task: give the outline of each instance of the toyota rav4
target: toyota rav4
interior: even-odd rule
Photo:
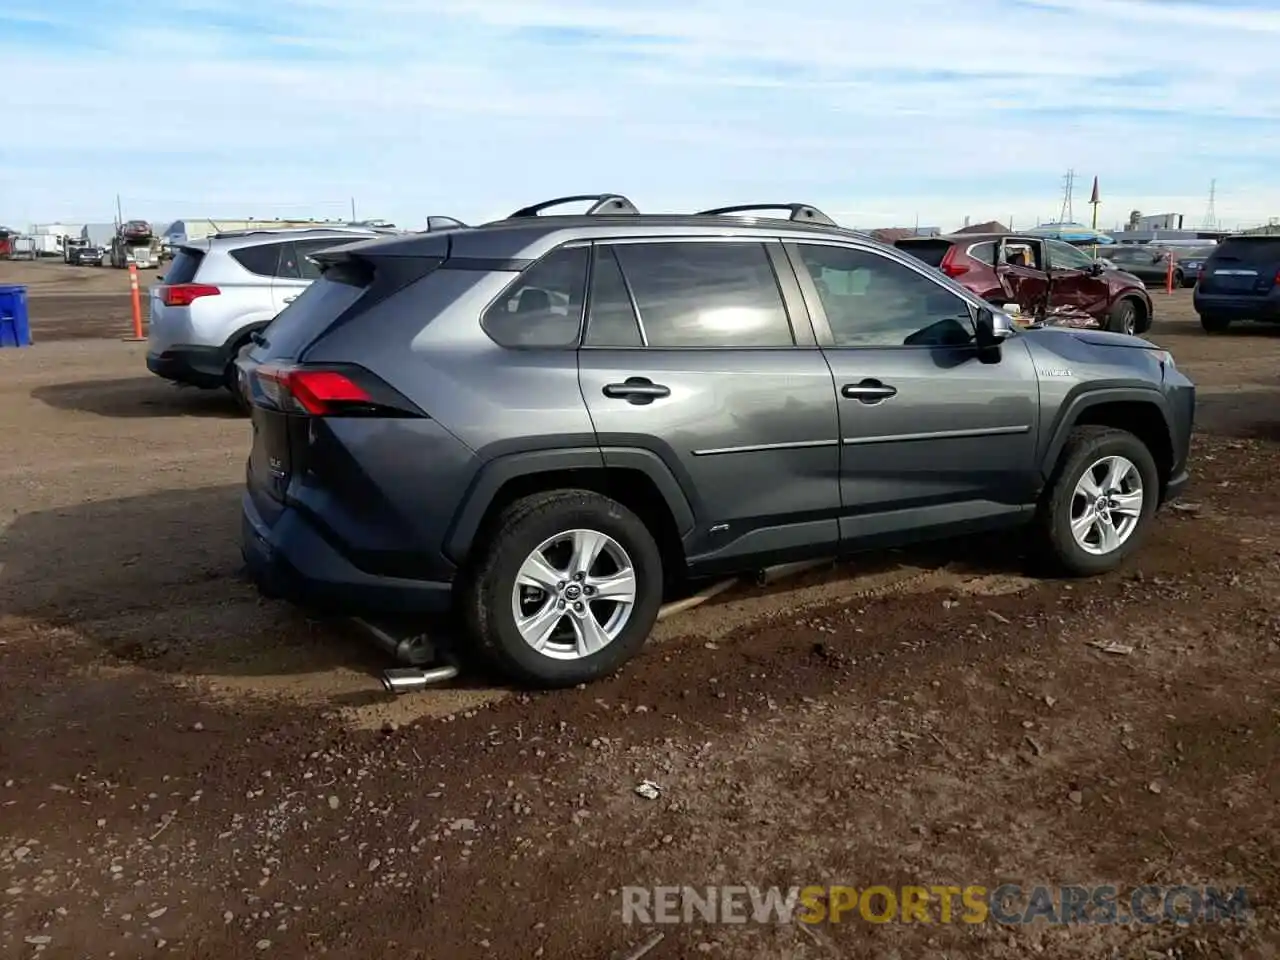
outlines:
[[[650,633],[666,589],[682,580],[982,530],[1029,525],[1042,554],[1068,576],[1109,572],[1137,548],[1158,508],[1185,485],[1195,390],[1167,352],[1131,335],[1053,327],[1022,330],[962,285],[903,252],[837,226],[813,207],[733,207],[680,216],[642,215],[623,196],[605,195],[548,201],[486,225],[357,242],[315,253],[322,274],[258,336],[239,360],[252,403],[253,441],[243,502],[243,553],[264,592],[348,614],[455,610],[475,644],[517,681],[540,686],[575,684],[603,676],[635,655]],[[568,200],[590,202],[588,214],[557,216],[542,212]]]

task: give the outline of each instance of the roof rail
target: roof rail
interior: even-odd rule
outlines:
[[[695,216],[718,216],[760,211],[778,211],[785,210],[789,212],[788,219],[792,221],[808,222],[835,227],[839,225],[823,212],[810,205],[798,203],[768,203],[764,204],[750,204],[730,206],[700,211]]]
[[[604,193],[606,194],[578,195],[566,196],[521,208],[510,215],[509,219],[523,218],[536,216],[542,211],[552,207],[575,202],[594,201],[586,213],[587,215],[618,214],[630,215],[639,214],[639,211],[629,199],[619,194]]]
[[[463,228],[468,226],[461,221],[451,217],[438,215],[432,215],[427,217],[427,224],[426,231],[430,232]]]

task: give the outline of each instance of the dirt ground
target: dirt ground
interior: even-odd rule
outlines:
[[[374,676],[387,663],[346,626],[307,620],[283,604],[261,600],[241,578],[235,533],[249,427],[222,396],[174,388],[146,374],[142,344],[127,343],[129,303],[124,272],[0,263],[0,281],[30,286],[35,347],[0,352],[0,957],[509,957],[672,958],[979,957],[1275,957],[1280,940],[1280,491],[1280,335],[1260,328],[1207,338],[1193,320],[1188,292],[1159,295],[1152,339],[1171,349],[1201,391],[1193,486],[1180,508],[1163,511],[1143,552],[1123,571],[1094,581],[1058,582],[1030,578],[1009,541],[957,543],[863,558],[768,588],[741,588],[661,626],[648,650],[619,676],[583,690],[525,696],[468,675],[448,687],[389,701]],[[620,917],[622,886],[1006,884],[1245,886],[1253,914],[1246,924],[1031,925],[911,923],[625,925]],[[660,787],[655,800],[636,794],[645,779]]]

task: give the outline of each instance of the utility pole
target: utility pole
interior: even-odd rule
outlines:
[[[1073,202],[1075,175],[1074,169],[1069,169],[1064,178],[1064,189],[1062,206],[1059,221],[1061,223],[1074,222]]]
[[[356,217],[356,207],[354,197],[352,197],[350,201],[351,205],[351,220],[353,223],[357,222]]]
[[[1211,182],[1207,208],[1205,218],[1203,224],[1203,229],[1216,231],[1218,228],[1216,212],[1216,179]]]
[[[116,198],[117,216],[116,221],[117,227],[123,224],[121,197],[117,193]]]

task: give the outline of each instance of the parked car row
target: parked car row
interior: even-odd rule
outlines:
[[[727,207],[684,216],[642,215],[624,196],[604,195],[548,200],[493,223],[373,237],[245,235],[180,250],[154,300],[153,370],[188,353],[187,363],[224,384],[230,362],[251,409],[253,436],[243,501],[241,552],[262,592],[340,615],[455,613],[472,645],[514,680],[544,688],[589,681],[617,669],[644,645],[666,592],[685,582],[787,562],[991,529],[1027,528],[1038,557],[1069,576],[1112,570],[1138,547],[1157,510],[1185,486],[1195,388],[1167,352],[1131,334],[1150,324],[1151,302],[1139,283],[1091,265],[1067,245],[1037,238],[980,238],[895,248],[845,229],[809,205]],[[1048,324],[1021,328],[987,298],[1011,295],[1032,313],[1105,330]],[[208,312],[243,295],[261,306],[227,322]],[[585,215],[547,213],[572,200],[591,204]],[[195,364],[192,345],[212,352]]]

